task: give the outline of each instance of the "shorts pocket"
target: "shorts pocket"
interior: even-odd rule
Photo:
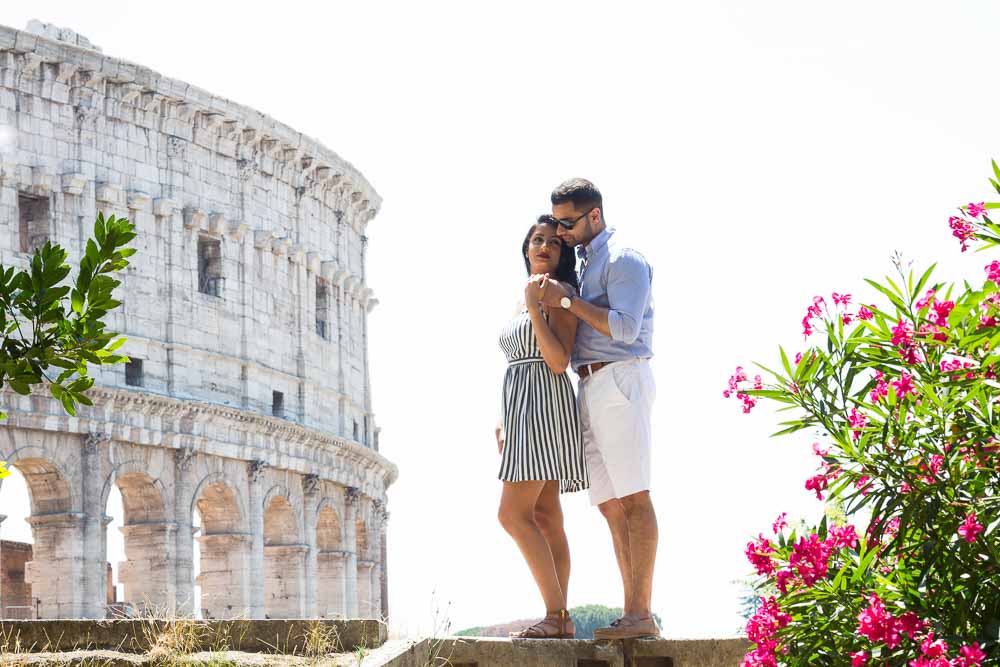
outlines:
[[[609,369],[611,377],[609,378],[610,383],[622,399],[630,403],[634,401],[638,396],[640,391],[639,384],[639,378],[635,364],[628,362],[619,362],[611,365]]]

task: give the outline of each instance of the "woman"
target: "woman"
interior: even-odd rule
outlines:
[[[498,519],[518,545],[534,577],[547,609],[544,620],[510,636],[521,638],[573,638],[576,630],[566,610],[570,561],[559,498],[560,493],[586,489],[589,485],[581,440],[577,406],[571,383],[566,373],[575,339],[577,321],[560,308],[549,309],[540,303],[548,276],[577,289],[574,253],[557,237],[557,224],[553,216],[543,215],[529,230],[521,249],[530,279],[525,287],[523,308],[501,332],[500,345],[510,362],[504,379],[501,425],[497,426],[497,439],[502,458],[499,478],[504,482]]]

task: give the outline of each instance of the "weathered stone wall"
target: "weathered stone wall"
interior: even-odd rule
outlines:
[[[22,471],[30,489],[35,552],[29,568],[43,617],[102,617],[107,498],[113,485],[122,493],[126,560],[120,572],[127,604],[170,613],[191,613],[194,604],[193,541],[201,545],[201,611],[211,617],[315,616],[322,597],[325,616],[380,615],[381,555],[376,547],[386,526],[385,493],[397,469],[377,453],[377,433],[368,378],[367,315],[376,302],[365,280],[365,228],[379,208],[380,198],[356,169],[319,143],[264,115],[138,65],[103,55],[77,34],[38,24],[28,33],[0,27],[0,264],[26,267],[33,245],[51,238],[78,260],[98,212],[131,218],[138,230],[132,266],[119,275],[122,306],[110,315],[108,326],[129,338],[123,349],[133,363],[95,370],[94,404],[70,418],[44,391],[28,398],[0,391],[9,419],[0,430],[0,456]],[[337,591],[319,591],[316,584],[331,577],[319,571],[323,551],[340,553],[342,578]],[[194,511],[201,516],[200,535],[192,529]]]

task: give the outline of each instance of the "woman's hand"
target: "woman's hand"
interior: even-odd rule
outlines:
[[[545,290],[545,282],[548,278],[547,274],[535,274],[529,279],[525,288],[525,306],[536,308],[544,296]]]
[[[565,285],[556,280],[551,278],[546,275],[542,287],[543,292],[540,301],[545,305],[551,308],[556,308],[560,307],[560,301],[562,297],[571,295],[570,289]]]
[[[499,424],[496,428],[496,437],[498,448],[498,453],[502,455],[505,442],[503,436],[503,429]]]

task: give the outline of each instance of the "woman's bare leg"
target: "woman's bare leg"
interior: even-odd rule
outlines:
[[[499,512],[499,520],[504,529],[513,537],[529,567],[545,603],[547,614],[552,614],[565,608],[566,603],[549,546],[535,521],[534,514],[536,504],[546,481],[526,481],[524,482],[504,482]]]
[[[571,563],[568,542],[564,530],[563,515],[560,502],[560,481],[551,480],[546,482],[534,506],[534,520],[546,541],[548,545],[563,595],[568,603],[568,583],[570,575]]]

